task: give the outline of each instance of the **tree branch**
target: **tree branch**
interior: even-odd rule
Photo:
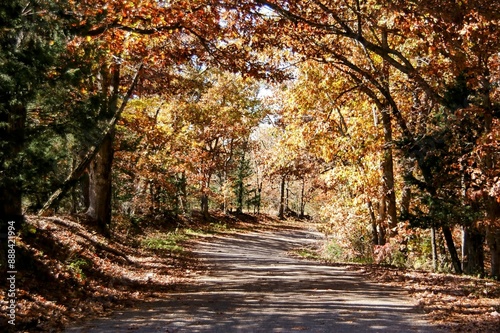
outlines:
[[[143,66],[142,63],[137,70],[132,82],[120,107],[116,112],[114,116],[103,131],[99,141],[91,148],[83,159],[75,169],[70,174],[63,183],[50,197],[38,213],[39,217],[47,214],[48,210],[56,205],[64,195],[75,183],[82,175],[99,151],[105,139],[114,129],[135,89],[138,82],[139,74]]]

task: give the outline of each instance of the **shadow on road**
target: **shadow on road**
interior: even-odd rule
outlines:
[[[173,293],[169,299],[143,304],[138,309],[117,313],[114,317],[100,320],[81,327],[68,330],[70,332],[285,332],[437,332],[436,328],[429,325],[401,290],[369,283],[365,281],[361,273],[339,267],[334,267],[287,257],[286,251],[315,242],[322,235],[311,231],[288,231],[240,234],[225,238],[220,237],[207,243],[200,243],[196,249],[196,255],[203,259],[208,268],[209,274],[198,278],[194,284],[187,286],[179,293]]]

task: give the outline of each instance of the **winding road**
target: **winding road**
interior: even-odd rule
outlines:
[[[196,278],[192,286],[178,293],[173,293],[169,299],[143,304],[140,308],[117,312],[114,316],[97,320],[66,330],[71,333],[98,332],[281,332],[332,332],[345,333],[372,332],[410,332],[433,333],[440,331],[427,322],[403,290],[367,282],[362,273],[335,266],[329,266],[288,256],[287,251],[316,242],[322,235],[311,230],[283,230],[278,231],[254,232],[211,238],[209,242],[199,242],[195,249],[196,255],[202,258],[208,268],[207,275]]]

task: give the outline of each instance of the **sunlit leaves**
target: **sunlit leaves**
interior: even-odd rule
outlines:
[[[132,102],[129,110],[123,117],[123,126],[120,135],[120,150],[117,154],[118,164],[125,170],[125,174],[134,175],[127,181],[140,187],[155,186],[175,197],[177,189],[176,184],[179,174],[186,178],[190,193],[197,196],[200,191],[207,192],[210,181],[220,172],[228,172],[236,167],[236,151],[244,146],[252,128],[256,126],[263,114],[257,98],[258,86],[255,81],[236,75],[211,69],[199,70],[195,68],[184,67],[184,76],[178,78],[184,90],[175,95],[165,96],[159,98],[139,99]],[[138,205],[149,194],[145,191],[137,193],[135,201]],[[223,183],[221,191],[230,185]]]

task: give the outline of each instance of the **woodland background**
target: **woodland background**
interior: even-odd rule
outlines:
[[[334,260],[370,262],[499,278],[500,274],[500,3],[495,1],[373,0],[246,1],[203,0],[197,1],[14,0],[0,5],[0,217],[3,231],[10,220],[23,232],[24,215],[79,214],[103,235],[111,238],[113,224],[124,223],[139,228],[148,221],[175,223],[177,217],[198,212],[208,224],[214,211],[228,213],[276,213],[281,219],[292,216],[319,220],[331,241],[325,246]]]

